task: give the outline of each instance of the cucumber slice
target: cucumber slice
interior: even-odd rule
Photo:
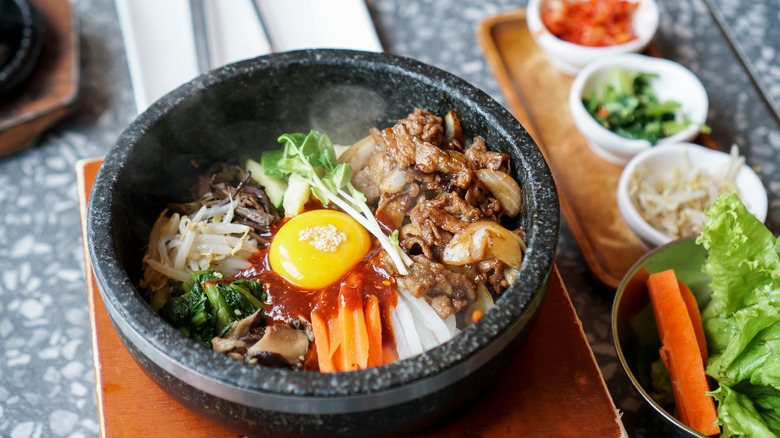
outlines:
[[[305,179],[297,174],[293,173],[289,175],[288,187],[284,194],[283,205],[284,212],[286,217],[294,216],[303,211],[305,205],[309,200],[311,192],[311,186],[307,183]]]

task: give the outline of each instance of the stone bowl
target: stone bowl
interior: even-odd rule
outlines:
[[[117,332],[141,368],[174,399],[209,420],[243,435],[288,436],[373,436],[406,434],[435,422],[491,384],[526,337],[539,310],[553,265],[559,232],[559,202],[554,182],[544,158],[527,132],[507,110],[479,89],[448,73],[416,61],[394,55],[338,50],[306,50],[269,55],[221,67],[197,78],[166,95],[144,112],[123,132],[105,158],[92,189],[87,221],[88,247],[100,293]],[[457,114],[468,137],[482,135],[490,148],[510,154],[514,175],[522,189],[522,211],[513,225],[525,227],[528,249],[517,279],[478,323],[471,325],[451,340],[416,357],[367,370],[327,374],[250,366],[196,345],[154,313],[138,290],[143,250],[153,222],[168,202],[179,200],[209,164],[230,158],[258,157],[265,148],[277,148],[276,138],[283,132],[326,131],[336,144],[348,144],[364,136],[370,126],[387,127],[409,114],[417,106],[442,116],[452,108]]]

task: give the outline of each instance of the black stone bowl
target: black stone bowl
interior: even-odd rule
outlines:
[[[0,96],[10,94],[31,75],[41,55],[44,43],[45,25],[41,16],[33,5],[27,0],[0,0]]]
[[[130,125],[107,155],[93,186],[87,221],[89,250],[97,281],[108,312],[124,344],[151,378],[178,401],[207,419],[245,435],[290,436],[373,436],[406,434],[445,416],[492,382],[526,336],[538,312],[553,264],[559,231],[559,201],[549,168],[531,137],[507,110],[476,88],[455,76],[417,61],[392,55],[338,50],[309,50],[268,55],[230,65],[206,73],[160,99]],[[152,223],[168,202],[182,200],[188,188],[211,163],[232,158],[258,157],[265,148],[278,148],[277,137],[284,132],[326,131],[336,144],[348,144],[366,135],[370,126],[387,127],[411,113],[416,106],[441,115],[454,108],[468,137],[481,135],[491,148],[511,155],[514,175],[522,188],[523,209],[516,223],[527,229],[527,253],[516,282],[498,299],[495,307],[480,320],[450,341],[419,356],[372,369],[343,373],[324,374],[250,366],[196,345],[150,310],[136,286],[141,275],[142,254]]]

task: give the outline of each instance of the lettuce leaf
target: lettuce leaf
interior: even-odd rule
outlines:
[[[772,431],[764,420],[763,416],[758,412],[752,399],[746,395],[731,389],[726,386],[721,386],[716,390],[711,393],[718,402],[718,424],[722,426],[722,430],[721,437],[731,437],[748,436],[752,438],[774,438],[778,435]]]
[[[719,388],[711,393],[718,401],[718,423],[724,428],[721,437],[743,436],[760,437],[780,437],[780,339],[780,258],[775,237],[760,221],[750,214],[733,191],[720,196],[706,212],[709,218],[697,241],[709,251],[702,270],[712,278],[712,298],[701,314],[710,352],[706,367],[707,374],[718,382]]]
[[[780,257],[775,249],[776,241],[772,233],[757,219],[749,213],[734,191],[719,196],[706,213],[709,218],[697,241],[709,251],[703,270],[712,280],[712,298],[702,314],[708,336],[708,347],[716,353],[721,352],[734,336],[736,328],[732,316],[738,310],[757,303],[756,291],[769,287],[775,290],[780,282]]]

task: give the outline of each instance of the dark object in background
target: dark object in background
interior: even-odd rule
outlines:
[[[27,0],[0,0],[0,96],[7,94],[29,77],[33,71],[40,57],[44,43],[45,27],[40,15],[33,5]]]

